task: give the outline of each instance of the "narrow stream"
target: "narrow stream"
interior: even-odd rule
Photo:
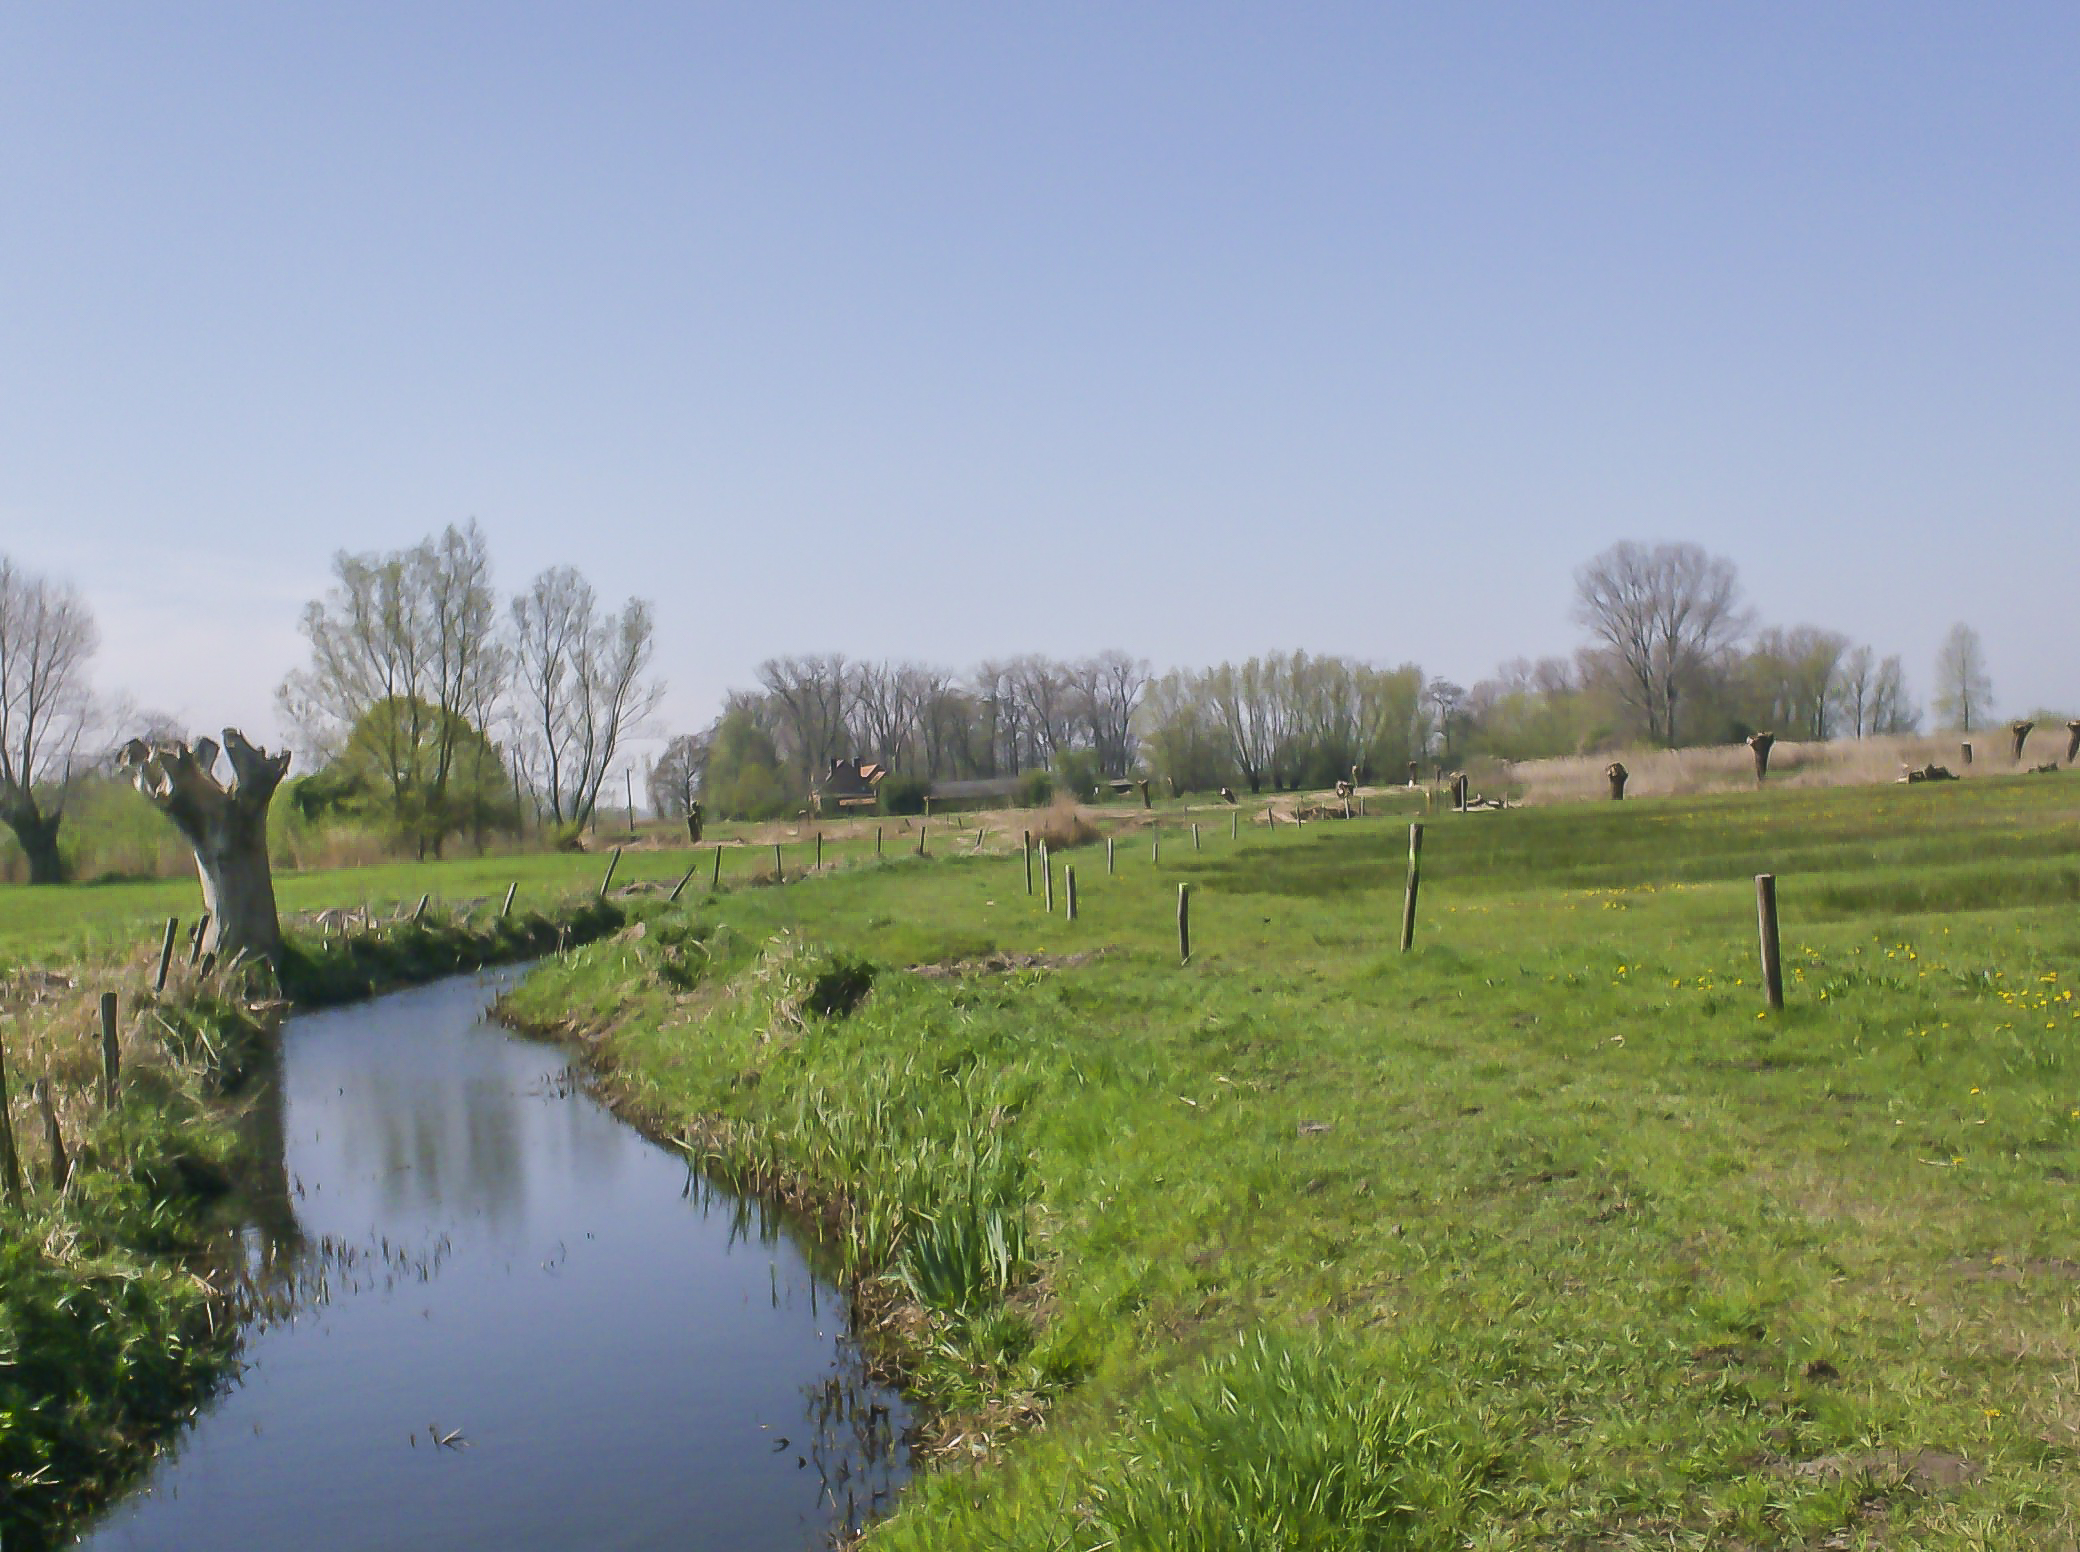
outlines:
[[[865,1379],[842,1299],[819,1275],[802,1243],[753,1205],[708,1191],[675,1155],[648,1142],[580,1090],[562,1053],[485,1020],[507,973],[464,978],[290,1021],[282,1034],[281,1077],[255,1121],[279,1132],[282,1171],[256,1206],[246,1242],[255,1265],[278,1256],[308,1292],[292,1314],[252,1333],[244,1375],[81,1543],[100,1552],[243,1548],[565,1551],[569,1549],[810,1549],[883,1509],[906,1472],[900,1398]]]

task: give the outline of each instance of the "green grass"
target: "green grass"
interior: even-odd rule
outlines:
[[[1175,831],[1155,869],[1143,844],[1075,851],[1083,919],[1043,915],[1013,858],[888,859],[797,884],[700,897],[535,975],[515,1000],[521,1016],[602,1036],[612,1085],[721,1172],[831,1211],[869,1311],[900,1344],[946,1460],[923,1474],[874,1543],[891,1548],[1766,1546],[2062,1546],[2080,1531],[2076,1196],[2080,1191],[2080,922],[2072,908],[2080,785],[2039,778],[1928,788],[1835,789],[1439,817],[1429,822],[1417,952],[1395,953],[1407,832],[1401,818],[1228,835],[1215,813],[1197,855]],[[1790,1008],[1764,1015],[1755,966],[1753,873],[1779,874]],[[1070,956],[1089,962],[936,978],[907,968],[994,952]],[[1193,882],[1194,960],[1175,962],[1175,886]]]

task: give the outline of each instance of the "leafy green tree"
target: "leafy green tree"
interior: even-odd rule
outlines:
[[[771,818],[789,811],[796,799],[781,775],[781,759],[773,737],[746,708],[738,707],[725,714],[709,735],[707,759],[700,786],[704,806],[718,816],[747,819]]]

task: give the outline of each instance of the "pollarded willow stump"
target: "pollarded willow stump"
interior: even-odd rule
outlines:
[[[2080,759],[2080,720],[2073,720],[2066,724],[2069,735],[2069,742],[2065,761],[2069,767]]]
[[[1767,775],[1770,753],[1776,740],[1773,731],[1762,731],[1749,736],[1746,741],[1753,756],[1756,782],[1758,786],[1763,784]]]
[[[2017,765],[2021,762],[2025,743],[2034,726],[2034,721],[2018,720],[2010,724],[2008,729],[2013,739],[2011,758]]]
[[[1614,762],[1606,768],[1605,774],[1608,781],[1611,801],[1623,801],[1625,789],[1629,774],[1625,766],[1618,762]]]
[[[205,737],[191,746],[177,741],[149,744],[134,738],[122,751],[118,763],[130,770],[138,790],[168,817],[194,850],[209,924],[202,950],[226,958],[245,952],[273,959],[282,947],[267,841],[267,816],[270,802],[290,764],[290,752],[271,754],[248,743],[237,730],[226,728],[222,752],[229,760],[232,778],[227,786],[213,775],[220,747]]]

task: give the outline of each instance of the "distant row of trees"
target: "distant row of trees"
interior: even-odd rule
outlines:
[[[720,815],[761,817],[795,807],[834,757],[859,756],[925,779],[996,776],[1043,768],[1079,790],[1104,778],[1144,772],[1182,790],[1290,788],[1326,784],[1356,767],[1369,779],[1395,777],[1411,762],[1541,758],[1642,741],[1660,745],[1731,742],[1765,727],[1790,740],[1912,733],[1923,720],[1900,659],[1818,626],[1757,628],[1732,563],[1692,545],[1625,542],[1586,562],[1575,578],[1576,614],[1589,639],[1572,657],[1513,662],[1469,689],[1406,664],[1394,667],[1296,652],[1152,675],[1146,663],[1116,650],[1078,661],[1033,656],[985,662],[964,673],[926,665],[854,661],[835,654],[772,658],[760,666],[756,687],[730,692],[720,717],[704,731],[673,738],[650,776],[650,800],[659,813],[680,814],[696,799]],[[1990,695],[1977,636],[1961,625],[1946,642],[1937,667],[1936,715],[1968,728],[1983,718]]]
[[[1587,639],[1573,657],[1514,662],[1468,689],[1419,669],[1294,651],[1153,675],[1147,662],[1117,650],[1069,660],[1035,655],[987,660],[966,671],[823,654],[769,658],[705,730],[672,738],[647,776],[652,809],[677,816],[698,800],[718,815],[764,816],[793,809],[833,759],[858,755],[916,782],[1052,772],[1058,784],[1088,792],[1105,779],[1145,774],[1185,791],[1320,786],[1348,773],[1393,780],[1413,761],[1523,760],[1631,743],[1720,743],[1766,727],[1787,738],[1822,739],[1910,732],[1922,721],[1899,659],[1817,626],[1757,628],[1731,563],[1690,544],[1615,544],[1576,573],[1575,606]],[[308,820],[337,815],[379,825],[420,856],[532,820],[572,829],[591,821],[609,776],[660,701],[650,608],[638,598],[608,610],[575,568],[551,567],[510,598],[497,593],[486,536],[473,522],[396,551],[336,555],[331,589],[302,618],[310,658],[281,685],[281,709],[315,759],[286,795]],[[63,876],[59,834],[68,791],[126,736],[175,736],[167,719],[96,703],[88,679],[97,633],[79,592],[0,558],[0,822],[13,832],[35,882]],[[1991,716],[1992,688],[1978,634],[1959,624],[1939,651],[1931,704],[1938,723],[1970,731]]]

